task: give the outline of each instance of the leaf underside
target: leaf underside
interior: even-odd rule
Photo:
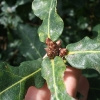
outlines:
[[[94,27],[93,31],[97,32],[98,34],[98,36],[96,38],[92,39],[91,39],[88,37],[86,37],[80,41],[76,43],[70,44],[65,48],[67,48],[69,52],[67,56],[66,57],[67,60],[70,65],[76,68],[81,69],[92,68],[98,71],[99,73],[100,71],[100,25],[96,25],[98,26]]]
[[[42,78],[40,74],[41,70],[40,72],[41,68],[41,59],[37,60],[31,61],[27,61],[22,63],[21,64],[19,67],[13,67],[5,63],[0,63],[0,100],[23,100],[25,95],[25,91],[27,90],[30,85],[34,85],[37,84],[37,83],[40,85],[43,85],[43,82],[40,83],[40,84],[37,82],[41,82],[39,81],[37,81],[35,75],[36,76],[41,78],[39,79],[41,80]],[[36,79],[36,82],[33,81],[35,81]]]
[[[58,57],[54,57],[56,58],[51,60],[49,58],[45,58],[42,63],[42,70],[41,68],[42,75],[44,78],[45,79],[46,79],[48,86],[49,90],[50,88],[51,94],[51,100],[75,100],[73,98],[69,96],[66,92],[66,90],[63,80],[64,70],[65,72],[66,67],[62,59],[63,58]]]
[[[40,40],[40,41],[45,42],[46,38],[49,38],[53,40],[54,41],[58,39],[61,34],[63,30],[63,22],[62,20],[57,13],[56,9],[57,1],[55,0],[34,0],[32,4],[32,8],[34,12],[34,14],[42,20],[43,20],[43,23],[42,24],[39,28],[38,32]]]

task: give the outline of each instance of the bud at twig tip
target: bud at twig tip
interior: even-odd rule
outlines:
[[[62,43],[61,40],[59,40],[55,43],[60,47]]]

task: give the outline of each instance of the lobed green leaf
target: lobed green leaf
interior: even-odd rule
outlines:
[[[43,84],[43,80],[41,83],[40,81],[42,78],[40,74],[41,66],[41,59],[37,59],[39,60],[29,61],[28,61],[21,63],[22,64],[18,67],[13,67],[5,63],[0,63],[0,100],[23,100],[24,96],[25,96],[25,92],[29,86],[34,85],[38,83],[39,84],[38,87],[42,86]],[[40,80],[38,81],[35,79],[37,78],[33,76],[41,77],[40,78]],[[35,80],[36,82],[34,82]]]
[[[70,44],[65,48],[67,48],[69,52],[67,56],[66,57],[67,60],[69,64],[76,68],[80,69],[93,68],[100,72],[100,25],[98,25],[92,30],[98,33],[98,36],[96,38],[92,39],[91,39],[88,37],[86,37],[80,41],[76,43]]]
[[[49,90],[50,88],[51,94],[51,100],[75,100],[67,94],[65,86],[63,80],[64,72],[66,69],[66,67],[62,59],[63,58],[58,57],[54,57],[56,58],[51,60],[49,58],[45,58],[42,63],[42,70],[41,68],[42,75],[47,82],[48,86]]]
[[[53,40],[54,41],[58,39],[61,34],[63,30],[63,22],[62,20],[57,13],[56,8],[57,4],[57,0],[34,0],[32,4],[32,8],[34,12],[34,14],[40,18],[42,21],[43,19],[43,22],[41,26],[39,28],[38,32],[40,40],[40,41],[45,42],[45,41],[47,37]]]

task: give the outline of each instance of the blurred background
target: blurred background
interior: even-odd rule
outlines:
[[[34,14],[31,7],[32,3],[33,0],[0,0],[0,62],[5,61],[7,62],[13,66],[18,66],[21,62],[30,60],[37,59],[41,57],[45,54],[44,47],[45,45],[39,41],[38,35],[37,32],[38,27],[41,25],[42,21],[34,15]],[[62,34],[59,38],[63,41],[63,45],[65,48],[67,44],[76,42],[80,40],[86,36],[90,36],[88,37],[93,38],[97,35],[92,32],[93,27],[100,23],[100,0],[58,0],[58,4],[57,8],[58,10],[58,14],[60,15],[64,22],[64,29]],[[83,74],[88,78],[90,84],[90,88],[89,93],[88,100],[100,100],[100,74],[95,70],[90,69],[92,70],[85,69],[87,70],[83,70]]]

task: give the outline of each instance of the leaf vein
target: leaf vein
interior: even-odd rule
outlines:
[[[76,54],[82,53],[80,54],[89,53],[100,53],[100,51],[71,51],[67,54],[69,55]]]
[[[54,65],[55,67],[54,63],[54,60],[51,60],[52,67],[53,71],[53,76],[54,88],[55,92],[56,100],[59,100],[57,92],[56,82],[55,77],[55,70]]]
[[[50,6],[48,18],[48,38],[50,38],[50,18],[51,12],[51,8],[53,1],[54,0],[52,0]]]
[[[24,81],[35,74],[41,70],[41,68],[38,69],[38,70],[25,77],[17,82],[13,84],[1,92],[0,91],[0,95],[1,95],[8,90],[20,83]]]

